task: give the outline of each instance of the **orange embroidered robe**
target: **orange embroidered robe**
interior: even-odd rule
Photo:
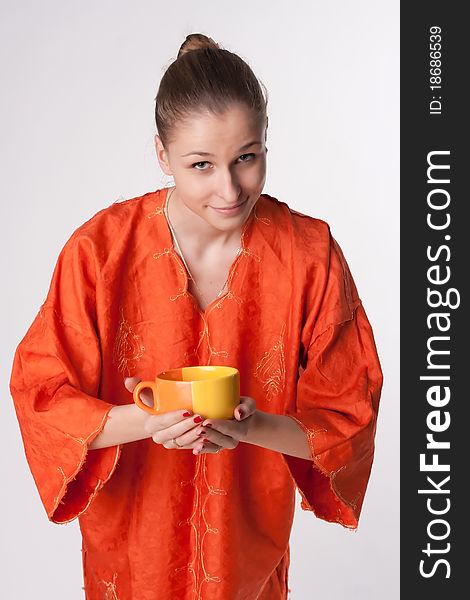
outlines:
[[[188,277],[179,255],[175,252],[163,208],[168,193],[166,188],[136,198],[111,204],[74,231],[60,253],[47,297],[15,353],[10,386],[23,440],[26,457],[50,522],[67,523],[78,517],[81,532],[85,590],[87,600],[274,600],[287,598],[289,540],[295,505],[295,489],[300,490],[302,508],[325,520],[356,529],[373,460],[375,431],[382,377],[373,334],[343,254],[324,221],[292,211],[287,204],[263,193],[243,227],[242,251],[231,266],[227,293],[202,311],[187,289]],[[149,439],[91,451],[87,446],[103,427],[112,406],[133,402],[123,383],[127,375],[149,380],[162,370],[199,364],[217,364],[238,367],[241,377],[241,394],[255,398],[258,410],[290,416],[298,422],[307,434],[313,460],[301,459],[242,442],[233,450],[195,456],[191,451],[169,450]]]

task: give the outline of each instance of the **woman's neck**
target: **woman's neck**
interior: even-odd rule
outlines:
[[[239,246],[243,224],[235,229],[228,231],[222,231],[218,230],[212,226],[206,221],[187,207],[177,195],[176,187],[173,187],[168,189],[167,212],[171,225],[174,230],[179,243],[184,240],[185,245],[192,247],[194,251],[200,254],[205,253],[209,248],[223,251],[229,249],[233,246]]]

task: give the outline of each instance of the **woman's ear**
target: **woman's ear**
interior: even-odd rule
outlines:
[[[169,163],[168,158],[167,152],[164,147],[160,137],[157,133],[154,138],[155,142],[155,147],[158,161],[162,170],[165,174],[169,176],[173,176]]]

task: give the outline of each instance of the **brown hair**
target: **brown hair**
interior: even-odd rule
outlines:
[[[168,67],[161,80],[156,98],[155,116],[158,133],[165,148],[172,140],[172,132],[178,121],[183,121],[195,113],[209,112],[220,116],[232,104],[243,104],[252,110],[254,119],[260,124],[266,122],[268,95],[266,88],[257,78],[248,64],[237,55],[222,48],[211,38],[199,33],[193,33],[188,35],[179,50],[176,60]]]

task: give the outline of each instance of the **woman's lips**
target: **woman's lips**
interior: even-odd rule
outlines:
[[[226,208],[210,207],[212,208],[220,214],[227,215],[232,215],[238,213],[241,209],[246,203],[248,199],[248,198],[244,200],[244,201],[237,205],[231,208]]]

